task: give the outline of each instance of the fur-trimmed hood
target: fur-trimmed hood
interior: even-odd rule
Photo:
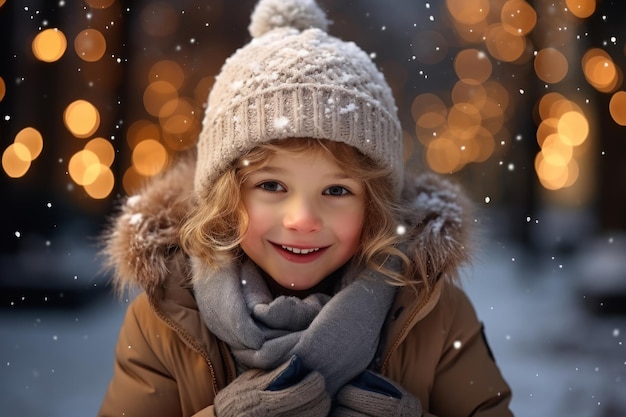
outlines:
[[[112,218],[109,227],[102,238],[104,265],[113,272],[113,284],[120,292],[128,287],[141,287],[151,298],[156,295],[168,280],[174,270],[180,270],[181,257],[185,258],[179,246],[179,229],[193,202],[193,182],[195,167],[195,160],[189,156],[174,164],[162,175],[151,180],[138,194],[128,197],[123,201],[119,210]],[[402,201],[410,207],[411,216],[405,220],[407,226],[416,225],[416,231],[409,242],[410,253],[419,268],[426,273],[432,283],[442,278],[456,278],[458,267],[469,260],[470,230],[473,224],[471,205],[458,186],[434,174],[428,173],[406,178],[402,194]],[[181,278],[185,281],[191,278],[188,272]]]

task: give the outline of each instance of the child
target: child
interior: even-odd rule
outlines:
[[[137,283],[144,290],[130,305],[117,343],[114,373],[100,411],[100,416],[441,416],[509,416],[510,391],[492,358],[473,308],[464,293],[453,283],[458,267],[468,259],[468,205],[457,188],[428,173],[416,178],[404,175],[401,128],[391,90],[368,56],[354,44],[327,35],[327,18],[313,0],[261,0],[253,13],[250,30],[253,40],[227,60],[211,91],[195,159],[182,159],[137,196],[128,199],[106,238],[106,256],[115,270],[118,289]]]

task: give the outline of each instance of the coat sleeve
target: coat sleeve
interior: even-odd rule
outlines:
[[[443,327],[446,333],[442,355],[437,367],[430,398],[431,409],[439,416],[509,417],[513,415],[509,409],[511,394],[510,388],[502,376],[485,338],[483,326],[479,321],[470,300],[460,288],[449,288],[444,294],[445,301],[455,306],[444,317]]]
[[[99,417],[125,416],[130,417],[163,415],[161,416],[183,416],[179,390],[177,382],[159,357],[143,329],[151,326],[146,320],[159,320],[150,310],[145,299],[138,298],[130,304],[121,327],[115,350],[114,371],[98,414]],[[213,405],[195,413],[195,417],[214,417]]]

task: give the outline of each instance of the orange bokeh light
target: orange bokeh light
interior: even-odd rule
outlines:
[[[56,28],[49,28],[51,29],[46,29],[36,35],[32,42],[32,51],[36,58],[44,62],[54,62],[60,59],[67,49],[67,40],[63,32]]]

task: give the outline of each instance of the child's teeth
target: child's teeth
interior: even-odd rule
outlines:
[[[305,255],[319,250],[321,248],[304,249],[294,248],[283,245],[281,247],[286,250],[296,254],[300,254]]]

